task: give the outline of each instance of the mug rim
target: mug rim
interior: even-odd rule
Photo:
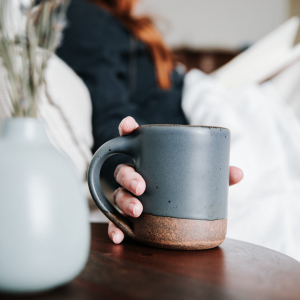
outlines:
[[[184,127],[182,128],[187,127],[205,128],[222,129],[229,130],[228,128],[224,127],[213,126],[201,125],[190,125],[172,124],[148,124],[144,125],[140,125],[139,127],[144,127],[142,128],[149,127]]]

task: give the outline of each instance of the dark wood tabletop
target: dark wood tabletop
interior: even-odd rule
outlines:
[[[107,236],[107,224],[95,223],[92,226],[92,238],[90,255],[87,265],[79,276],[67,285],[49,292],[29,297],[35,299],[70,299],[74,300],[105,299],[131,300],[140,299],[163,300],[207,299],[211,300],[218,299],[276,299],[300,299],[300,263],[280,253],[255,245],[230,239],[226,239],[222,245],[211,250],[193,251],[182,251],[158,249],[149,247],[127,239],[121,245],[114,245]],[[7,297],[1,294],[0,299],[12,299],[17,297]],[[20,296],[16,299],[25,299]]]

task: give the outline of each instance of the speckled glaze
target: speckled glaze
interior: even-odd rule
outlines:
[[[227,128],[199,126],[167,125],[146,125],[139,127],[130,135],[111,140],[98,149],[91,162],[88,174],[89,187],[93,198],[98,206],[105,214],[111,220],[128,235],[144,243],[160,247],[165,247],[175,249],[205,249],[217,246],[224,240],[226,232],[227,205],[229,174],[229,162],[230,132]],[[119,153],[128,155],[133,158],[136,170],[146,180],[146,191],[139,199],[143,205],[143,215],[132,223],[119,214],[115,208],[109,203],[102,191],[99,180],[99,176],[102,164],[110,156]]]

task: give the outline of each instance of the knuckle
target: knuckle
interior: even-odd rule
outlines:
[[[115,178],[117,178],[117,176],[120,170],[121,166],[122,165],[118,165],[115,170],[114,175]]]
[[[130,167],[126,166],[123,166],[120,170],[118,174],[117,180],[123,187],[126,183],[126,180],[129,178],[130,174]]]
[[[119,183],[123,186],[124,186],[126,179],[126,172],[123,171],[123,173],[121,170],[119,180],[120,180]]]
[[[114,201],[117,206],[121,208],[124,204],[124,203],[126,200],[126,194],[123,189],[119,188],[114,198]]]
[[[108,227],[108,234],[112,234],[110,233],[113,231],[114,227],[113,223],[110,221],[109,220]]]
[[[134,164],[128,163],[124,164],[123,165],[128,167],[133,170],[135,170],[135,168]]]
[[[115,204],[117,204],[118,195],[121,191],[121,188],[118,188],[118,190],[117,188],[113,194],[114,205]]]
[[[122,194],[120,197],[119,201],[119,205],[122,207],[124,207],[125,203],[127,198],[125,194]]]

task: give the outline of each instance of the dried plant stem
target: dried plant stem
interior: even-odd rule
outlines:
[[[48,60],[59,44],[61,40],[61,33],[65,23],[65,14],[69,0],[42,0],[39,5],[35,6],[33,0],[27,8],[23,6],[20,0],[17,14],[13,7],[11,0],[0,0],[0,54],[2,62],[7,71],[7,76],[8,88],[13,110],[11,115],[23,117],[25,116],[36,117],[37,113],[39,95],[44,79]],[[20,16],[20,20],[16,20],[16,16]],[[20,23],[14,26],[17,21]]]

